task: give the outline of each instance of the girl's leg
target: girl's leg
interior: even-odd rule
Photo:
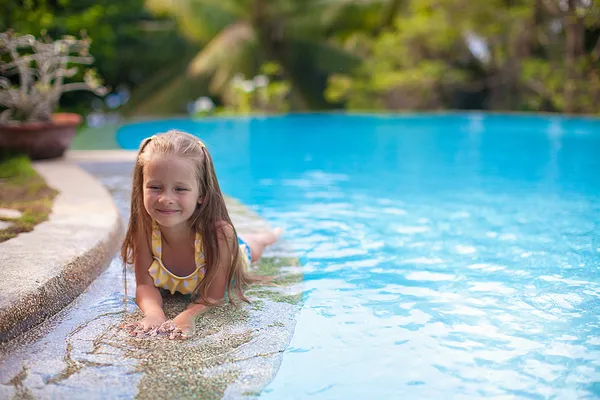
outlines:
[[[281,228],[277,228],[272,231],[267,232],[255,233],[243,234],[243,240],[247,243],[250,248],[252,257],[252,262],[256,262],[260,259],[265,248],[266,247],[274,243],[282,232]]]

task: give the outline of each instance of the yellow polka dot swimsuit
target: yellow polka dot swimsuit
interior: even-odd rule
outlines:
[[[197,233],[194,242],[195,264],[196,268],[194,272],[186,276],[179,276],[174,274],[165,267],[162,261],[162,236],[157,222],[153,220],[151,241],[152,247],[152,252],[154,260],[149,269],[149,273],[153,280],[156,287],[169,290],[172,295],[177,291],[183,294],[189,294],[193,292],[204,277],[206,265],[204,255],[202,249],[202,237],[200,233]],[[249,264],[251,260],[251,255],[249,246],[240,238],[238,238],[240,250]]]
[[[162,236],[157,222],[153,220],[152,231],[152,251],[154,260],[149,269],[149,273],[154,281],[154,286],[168,290],[173,294],[177,291],[183,294],[188,294],[192,293],[203,278],[205,273],[205,266],[204,255],[201,248],[202,246],[201,234],[197,233],[194,241],[195,257],[195,263],[196,267],[195,271],[188,275],[183,277],[174,274],[165,267],[162,261]]]

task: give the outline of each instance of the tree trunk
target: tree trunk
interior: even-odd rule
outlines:
[[[538,33],[539,19],[543,0],[534,0],[525,3],[508,0],[502,5],[506,10],[498,14],[498,18],[502,18],[504,31],[494,42],[490,42],[490,48],[501,48],[506,54],[505,59],[497,58],[492,54],[493,58],[486,84],[489,91],[488,98],[488,107],[492,109],[513,110],[518,109],[522,104],[524,88],[521,76],[524,61],[530,58],[538,40],[537,31]],[[522,19],[518,20],[509,17],[514,7],[528,7],[529,14]]]
[[[514,106],[514,92],[519,69],[517,55],[517,49],[515,49],[515,38],[518,34],[514,33],[514,23],[506,17],[508,11],[503,10],[498,13],[498,17],[503,19],[502,27],[503,31],[499,36],[496,44],[505,54],[504,58],[498,57],[495,69],[496,72],[491,75],[489,80],[490,92],[490,108],[497,110],[512,110]],[[510,4],[503,5],[509,10]]]
[[[563,21],[565,32],[565,84],[564,88],[565,110],[568,113],[576,112],[578,109],[577,99],[578,93],[577,87],[579,80],[577,68],[577,63],[583,52],[583,47],[584,27],[580,18],[576,13],[576,9],[579,4],[579,0],[568,0],[567,3],[568,8],[563,17]]]
[[[382,31],[389,28],[393,27],[397,15],[400,9],[401,4],[403,0],[392,0],[387,7],[383,8],[381,21],[373,33],[373,36],[377,36]]]
[[[540,13],[542,5],[540,0],[535,0],[530,15],[519,24],[517,33],[514,40],[514,63],[513,80],[514,84],[513,89],[513,106],[520,106],[524,96],[524,92],[521,75],[522,76],[523,63],[530,58],[537,43],[537,37]]]
[[[303,95],[295,78],[289,71],[287,64],[286,49],[283,33],[283,20],[279,19],[275,16],[268,15],[268,0],[255,0],[252,15],[252,24],[257,33],[259,42],[268,59],[276,61],[280,64],[283,69],[283,75],[285,79],[289,81],[292,86],[291,94],[292,102],[298,106],[301,110],[309,110],[309,105],[307,100]]]
[[[600,61],[600,39],[599,37],[596,43],[592,52],[592,58],[593,62],[597,62]]]

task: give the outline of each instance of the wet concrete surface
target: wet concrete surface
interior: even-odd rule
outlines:
[[[0,282],[0,344],[9,341],[63,309],[87,288],[91,282],[101,274],[109,264],[122,239],[122,219],[110,193],[97,179],[71,162],[61,159],[37,161],[32,165],[49,186],[57,190],[58,194],[54,200],[48,220],[37,225],[33,231],[20,234],[14,238],[0,243],[0,264],[4,273]]]
[[[129,291],[125,302],[124,277],[120,259],[115,258],[107,269],[74,302],[46,322],[14,340],[0,346],[0,399],[50,398],[89,399],[124,398],[200,398],[204,399],[256,397],[273,378],[279,367],[283,353],[290,341],[295,325],[295,316],[301,304],[301,268],[289,245],[282,241],[267,250],[261,263],[253,268],[264,274],[282,274],[276,287],[254,287],[248,293],[251,303],[237,309],[228,305],[213,309],[197,321],[196,335],[185,341],[171,341],[165,336],[146,338],[133,338],[118,328],[122,323],[139,319],[141,315],[133,299],[135,283],[132,269],[126,275]],[[131,164],[118,162],[105,163],[95,162],[80,164],[101,180],[111,192],[124,219],[128,212]],[[237,229],[241,233],[263,229],[266,223],[236,201],[227,202]],[[164,298],[167,317],[173,317],[188,304],[185,296],[169,296]]]

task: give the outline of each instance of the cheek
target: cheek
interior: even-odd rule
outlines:
[[[184,203],[188,205],[188,207],[194,208],[197,203],[197,199],[194,195],[190,194],[191,195],[185,196],[185,199],[182,199]]]
[[[143,194],[143,199],[144,205],[148,205],[154,202],[155,197],[156,197],[154,193],[148,191],[144,191]]]

